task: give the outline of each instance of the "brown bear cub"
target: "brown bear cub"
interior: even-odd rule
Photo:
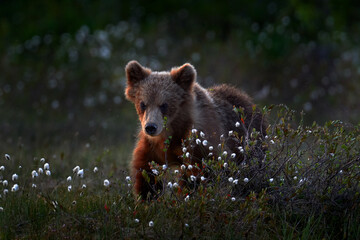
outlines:
[[[152,175],[149,163],[153,161],[158,164],[181,165],[183,161],[182,157],[182,141],[189,136],[193,128],[204,133],[210,145],[218,146],[222,134],[227,135],[229,131],[237,131],[240,136],[244,136],[255,127],[262,137],[266,135],[267,124],[262,114],[256,109],[250,97],[245,93],[233,87],[226,85],[220,85],[205,89],[196,82],[196,71],[192,65],[187,63],[179,67],[175,67],[169,72],[156,72],[142,66],[136,61],[130,61],[126,67],[127,86],[125,92],[126,98],[134,103],[137,112],[141,123],[141,129],[139,133],[137,145],[134,150],[131,165],[132,179],[134,179],[134,189],[136,194],[140,194],[144,200],[149,194],[156,195],[155,181]],[[204,149],[195,148],[192,153],[192,161],[201,163],[201,159],[205,156]],[[228,150],[235,152],[239,144],[235,141],[227,141]],[[244,118],[240,119],[239,114],[234,111],[234,107],[243,109]],[[144,170],[149,173],[150,180],[146,181],[143,174]],[[235,127],[235,122],[240,122],[244,127]],[[171,136],[170,144],[166,147],[165,142]],[[166,155],[163,148],[167,148]],[[164,127],[164,118],[166,123]]]

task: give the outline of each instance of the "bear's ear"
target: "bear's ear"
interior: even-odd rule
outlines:
[[[128,85],[132,85],[135,84],[140,81],[143,80],[151,74],[151,70],[142,66],[138,62],[133,60],[128,63],[125,68],[127,80]]]
[[[138,83],[143,80],[151,74],[151,70],[142,66],[136,61],[131,61],[126,65],[125,69],[127,81],[127,86],[125,91],[125,95],[128,100],[133,101],[135,100],[135,96]]]
[[[177,68],[173,68],[170,73],[172,79],[186,91],[190,90],[192,86],[196,79],[196,71],[194,67],[191,64],[187,63]]]

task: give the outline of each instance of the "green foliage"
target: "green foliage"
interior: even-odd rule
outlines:
[[[163,186],[156,200],[146,201],[135,198],[132,192],[134,182],[123,170],[110,174],[108,168],[95,156],[87,156],[88,161],[101,164],[100,171],[93,171],[91,167],[84,168],[82,173],[79,168],[56,174],[55,160],[44,160],[50,164],[51,177],[37,171],[45,162],[38,159],[29,165],[24,160],[28,156],[13,152],[10,159],[2,160],[5,169],[1,171],[0,225],[1,238],[113,238],[152,239],[186,238],[215,239],[222,237],[233,239],[255,238],[288,239],[359,238],[360,170],[359,126],[351,126],[338,121],[331,121],[322,126],[315,123],[311,127],[296,123],[294,112],[282,106],[272,106],[264,110],[268,115],[272,123],[262,141],[262,147],[266,147],[266,156],[253,154],[258,150],[254,142],[260,140],[259,135],[251,134],[248,140],[244,140],[234,133],[222,137],[222,143],[218,146],[207,146],[212,154],[206,156],[201,164],[193,163],[189,153],[196,142],[206,140],[206,136],[194,130],[191,135],[184,143],[183,166],[160,166],[155,163],[151,163],[152,173],[143,172],[143,176],[149,180],[151,174]],[[234,155],[224,146],[231,139],[238,139],[241,147]],[[19,191],[10,191],[15,183],[19,185]],[[19,175],[18,179],[12,180],[12,175],[15,171]],[[109,178],[109,185],[105,185],[104,178]],[[36,176],[30,171],[35,168]],[[18,168],[20,162],[22,167]]]

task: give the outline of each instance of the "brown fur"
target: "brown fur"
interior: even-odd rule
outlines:
[[[189,64],[185,64],[168,72],[153,72],[149,69],[142,67],[137,61],[131,61],[126,65],[127,87],[125,91],[126,98],[134,103],[141,123],[141,129],[139,133],[137,145],[134,151],[131,166],[132,175],[135,180],[134,191],[145,199],[148,193],[155,194],[155,190],[151,185],[156,185],[155,178],[149,173],[150,185],[145,180],[141,171],[151,172],[149,163],[153,161],[159,164],[180,165],[182,161],[181,154],[182,140],[188,136],[192,128],[203,131],[209,143],[215,146],[219,143],[219,136],[233,130],[244,136],[248,133],[243,129],[235,128],[235,122],[240,121],[239,117],[233,110],[233,106],[243,108],[245,116],[244,121],[246,129],[255,129],[265,135],[267,124],[263,117],[257,110],[253,113],[253,102],[247,94],[233,87],[226,85],[219,85],[206,90],[196,83],[196,72],[193,66]],[[195,148],[193,154],[193,160],[201,163],[200,159],[204,156],[204,149]],[[165,157],[164,150],[165,146],[164,142],[170,135],[172,138]],[[228,148],[235,151],[236,141],[227,141]],[[167,117],[167,126],[163,126],[163,117]]]

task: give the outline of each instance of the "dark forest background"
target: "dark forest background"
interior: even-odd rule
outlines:
[[[306,123],[338,119],[351,124],[357,124],[360,119],[359,110],[360,76],[360,2],[347,0],[292,1],[219,1],[209,0],[189,1],[117,1],[83,0],[49,1],[35,0],[31,1],[0,1],[0,135],[4,149],[15,144],[27,143],[34,148],[62,143],[67,139],[94,142],[101,145],[132,144],[137,125],[137,117],[133,106],[124,99],[124,87],[125,81],[124,66],[130,60],[136,59],[142,64],[156,70],[166,70],[189,61],[196,67],[201,85],[208,87],[216,83],[230,83],[248,92],[260,106],[283,103],[300,112],[304,110]]]

